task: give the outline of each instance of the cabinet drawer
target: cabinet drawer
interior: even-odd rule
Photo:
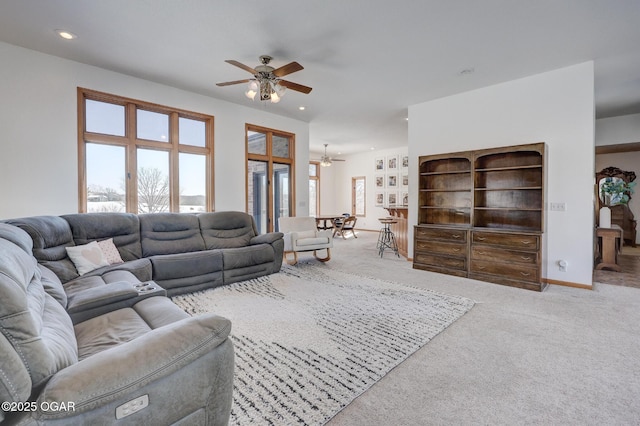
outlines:
[[[456,269],[466,271],[466,258],[460,258],[444,256],[422,253],[414,253],[414,263],[429,265],[440,267]]]
[[[451,243],[439,241],[425,240],[416,240],[415,245],[415,251],[418,252],[425,251],[433,253],[443,254],[455,256],[465,256],[467,247],[466,244],[456,243]]]
[[[475,244],[483,244],[507,247],[510,248],[534,250],[538,250],[540,246],[540,238],[538,235],[509,233],[504,233],[480,231],[472,231],[472,242]]]
[[[511,262],[527,264],[532,264],[534,265],[538,263],[538,252],[517,251],[489,246],[479,245],[474,245],[471,250],[471,258],[475,260],[495,261],[497,259],[503,262],[511,263]]]
[[[494,275],[519,280],[537,282],[539,281],[538,267],[533,265],[500,263],[481,260],[472,260],[470,270],[473,273]]]
[[[455,242],[467,242],[467,231],[463,229],[458,230],[458,229],[435,228],[415,227],[415,238],[422,240],[443,240]]]

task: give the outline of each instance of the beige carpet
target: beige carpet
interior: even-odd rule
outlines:
[[[398,366],[328,422],[330,426],[358,425],[640,425],[640,289],[598,284],[593,291],[551,285],[545,292],[539,293],[411,269],[410,262],[388,254],[381,260],[375,248],[377,233],[360,231],[357,239],[335,239],[332,259],[325,267],[395,281],[450,294],[460,295],[476,301],[474,308]],[[315,263],[310,254],[300,256],[306,262]]]

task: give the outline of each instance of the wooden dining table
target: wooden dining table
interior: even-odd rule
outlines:
[[[320,215],[315,217],[317,228],[318,230],[333,229],[335,226],[335,221],[338,219],[345,219],[345,215],[337,214],[335,215]]]

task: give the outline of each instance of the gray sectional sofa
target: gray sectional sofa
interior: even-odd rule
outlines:
[[[191,318],[165,296],[200,290],[279,271],[282,261],[283,242],[281,233],[258,235],[252,217],[242,212],[217,212],[200,214],[81,214],[13,219],[0,224],[0,401],[7,403],[0,412],[0,422],[10,424],[139,424],[222,425],[228,423],[233,385],[233,347],[229,337],[230,321],[212,314]],[[111,238],[124,262],[102,267],[80,276],[64,249]]]
[[[258,234],[253,217],[243,212],[213,212],[197,214],[164,213],[139,215],[124,213],[91,213],[56,216],[37,216],[5,221],[24,230],[33,238],[33,253],[39,263],[53,271],[67,288],[95,285],[99,281],[92,277],[105,277],[105,273],[113,270],[128,271],[141,281],[153,280],[168,292],[169,296],[210,288],[277,272],[281,269],[284,244],[282,233]],[[111,238],[125,263],[100,268],[80,277],[74,265],[67,255],[65,248]]]

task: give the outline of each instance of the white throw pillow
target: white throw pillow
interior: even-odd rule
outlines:
[[[109,263],[105,257],[97,242],[93,241],[93,242],[80,246],[66,247],[67,254],[74,264],[80,276],[98,268],[109,265]]]
[[[102,241],[98,241],[98,244],[104,255],[109,264],[118,264],[124,262],[120,255],[118,250],[114,243],[112,238]]]

